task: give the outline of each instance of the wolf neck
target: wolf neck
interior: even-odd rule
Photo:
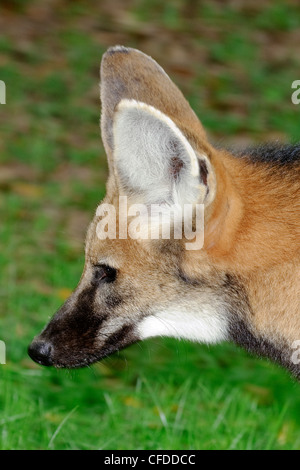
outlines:
[[[257,268],[264,269],[287,262],[294,258],[300,258],[299,240],[300,236],[299,219],[300,215],[299,190],[300,166],[279,171],[275,171],[267,164],[255,165],[244,159],[238,158],[224,152],[215,156],[213,163],[216,172],[217,192],[215,200],[208,212],[205,231],[205,248],[211,259],[227,268],[231,267],[235,271],[251,271]],[[294,177],[298,172],[299,178]]]
[[[277,363],[291,372],[293,376],[300,380],[300,349],[298,341],[292,342],[278,334],[273,336],[269,334],[264,334],[255,330],[248,322],[234,316],[234,320],[231,322],[228,334],[230,340],[242,347],[252,354],[267,358],[276,363]]]
[[[232,315],[230,339],[252,352],[266,356],[288,368],[300,379],[300,365],[294,363],[295,353],[293,346],[300,337],[300,303],[299,299],[300,281],[299,219],[300,215],[298,183],[295,178],[289,178],[286,169],[284,177],[277,171],[272,171],[268,165],[255,166],[246,161],[225,154],[222,158],[222,163],[215,164],[218,189],[216,200],[207,217],[205,237],[205,248],[211,263],[223,271],[234,274],[240,281],[246,294],[250,308],[246,316],[240,315],[237,307]],[[294,171],[300,171],[298,166]]]

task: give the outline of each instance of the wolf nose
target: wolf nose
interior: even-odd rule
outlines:
[[[40,365],[49,366],[53,365],[53,361],[51,355],[53,351],[53,347],[52,347],[51,343],[48,342],[43,340],[37,340],[32,342],[28,349],[28,353],[31,358],[32,359]]]

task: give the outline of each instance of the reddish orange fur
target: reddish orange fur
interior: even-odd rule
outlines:
[[[262,163],[255,165],[246,160],[234,157],[226,152],[216,152],[212,158],[217,180],[217,193],[207,221],[205,236],[205,247],[210,263],[226,271],[233,272],[243,278],[254,314],[253,326],[268,336],[279,334],[290,340],[299,339],[300,329],[300,269],[299,265],[300,251],[300,209],[299,188],[300,166],[295,166],[288,172],[278,168],[270,168],[270,165]],[[191,262],[196,265],[203,256],[200,252]]]

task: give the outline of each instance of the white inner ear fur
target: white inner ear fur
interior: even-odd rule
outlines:
[[[117,107],[114,118],[114,158],[116,169],[121,185],[125,191],[141,195],[144,203],[164,203],[171,204],[200,203],[204,202],[207,187],[200,180],[198,159],[192,147],[182,133],[170,118],[152,106],[133,100],[122,100]],[[202,156],[207,161],[207,156]]]

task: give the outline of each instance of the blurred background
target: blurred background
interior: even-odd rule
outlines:
[[[39,367],[27,357],[27,346],[77,284],[84,262],[84,236],[97,204],[104,196],[107,167],[99,131],[99,67],[102,54],[110,45],[121,44],[141,49],[158,61],[181,89],[204,124],[212,143],[227,146],[240,146],[276,140],[292,142],[300,139],[300,107],[291,103],[291,83],[300,77],[300,7],[298,1],[212,0],[197,1],[117,0],[91,2],[78,0],[0,0],[0,79],[6,83],[6,105],[0,105],[0,338],[6,345],[6,364],[0,365],[0,449],[300,449],[300,400],[299,387],[288,374],[277,366],[251,356],[230,344],[209,347],[175,340],[157,338],[135,345],[88,369],[74,371],[54,370]]]

